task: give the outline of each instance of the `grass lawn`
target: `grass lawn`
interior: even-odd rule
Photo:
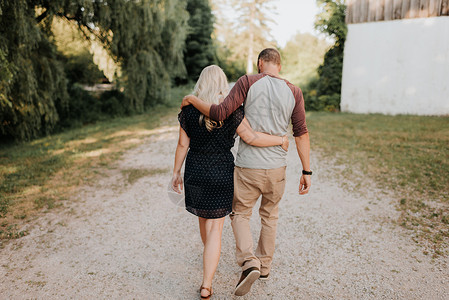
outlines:
[[[398,206],[402,211],[402,215],[399,221],[401,225],[415,231],[418,243],[424,238],[426,242],[431,242],[435,253],[440,254],[441,249],[448,245],[449,237],[449,117],[400,116],[366,115],[339,113],[309,112],[308,117],[308,125],[310,132],[312,149],[318,150],[326,157],[333,159],[337,165],[345,166],[340,171],[342,177],[357,183],[360,172],[372,179],[375,184],[383,189],[392,191],[398,199]]]
[[[356,184],[361,173],[386,190],[392,191],[398,200],[397,206],[402,212],[399,224],[414,231],[417,242],[430,243],[438,256],[449,243],[449,117],[390,116],[316,112],[308,112],[307,117],[311,139],[312,149],[336,165],[341,165],[341,177]],[[0,146],[0,240],[20,237],[28,232],[18,231],[19,225],[48,210],[61,205],[70,195],[73,189],[90,179],[120,156],[123,151],[137,145],[145,138],[152,135],[154,128],[167,125],[176,125],[176,116],[181,98],[191,90],[185,87],[172,90],[172,103],[157,107],[145,114],[99,122],[33,141],[14,145]],[[142,176],[129,171],[128,180],[132,181],[135,176]]]

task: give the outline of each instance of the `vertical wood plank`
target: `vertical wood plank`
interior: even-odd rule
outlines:
[[[358,21],[358,14],[357,7],[358,3],[357,5],[358,0],[354,0],[350,1],[352,2],[352,23],[357,23]]]
[[[402,0],[393,0],[393,16],[392,14],[393,19],[401,19],[401,15],[402,5],[404,1]]]
[[[441,10],[442,0],[430,0],[429,3],[429,17],[439,16],[441,12]]]
[[[392,20],[393,18],[393,0],[385,0],[384,9],[384,20]]]
[[[348,0],[347,2],[346,13],[345,20],[346,24],[351,24],[352,22],[352,0]]]
[[[402,19],[409,18],[410,6],[410,0],[403,0],[402,4],[401,13],[401,17]]]
[[[360,21],[360,0],[354,0],[353,3],[353,23],[359,23]]]
[[[376,14],[377,6],[379,5],[380,1],[378,0],[371,0],[369,1],[368,14],[368,22],[372,22],[376,20]]]
[[[445,16],[449,16],[449,0],[442,0],[441,11],[440,15]]]
[[[359,21],[360,23],[367,22],[368,18],[368,0],[359,0],[360,4],[360,14]]]
[[[356,0],[349,0],[348,5],[348,9],[347,7],[348,13],[348,24],[352,24],[354,23],[355,11],[355,4]]]
[[[410,3],[409,18],[417,18],[419,16],[420,6],[420,0],[411,0]]]
[[[429,11],[429,0],[420,0],[420,6],[419,17],[423,18],[424,17],[428,17]]]
[[[376,21],[380,21],[384,20],[384,6],[385,0],[378,0],[377,3],[378,4],[376,10]]]

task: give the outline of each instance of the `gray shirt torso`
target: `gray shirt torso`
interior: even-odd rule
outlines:
[[[269,76],[265,76],[253,84],[250,88],[244,104],[245,115],[254,131],[263,132],[278,136],[282,136],[287,134],[289,124],[295,105],[295,99],[290,89],[284,80]],[[286,160],[287,152],[283,150],[281,146],[263,147],[255,147],[247,144],[240,139],[235,165],[239,167],[257,169],[272,169],[286,166]]]

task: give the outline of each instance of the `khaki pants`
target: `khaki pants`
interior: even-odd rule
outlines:
[[[286,167],[264,170],[266,169],[255,169],[241,168],[236,166],[234,172],[234,191],[233,210],[231,214],[231,222],[236,242],[236,255],[237,263],[245,270],[251,267],[256,267],[260,269],[262,275],[266,275],[270,272],[272,260],[275,248],[276,231],[278,216],[278,206],[284,192],[285,186],[285,173]],[[253,241],[249,223],[252,214],[252,210],[260,195],[262,195],[261,205],[259,211],[261,222],[261,229],[259,239],[255,254],[253,247]]]

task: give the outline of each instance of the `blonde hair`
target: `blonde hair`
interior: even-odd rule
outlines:
[[[209,103],[215,104],[219,104],[220,98],[224,98],[228,93],[229,86],[227,80],[226,76],[221,68],[215,65],[211,65],[204,68],[201,73],[197,82],[194,88],[193,94],[202,100]],[[199,123],[201,126],[204,120],[206,128],[210,133],[214,128],[221,127],[223,123],[222,121],[218,122],[212,120],[208,117],[201,115],[199,119]]]

